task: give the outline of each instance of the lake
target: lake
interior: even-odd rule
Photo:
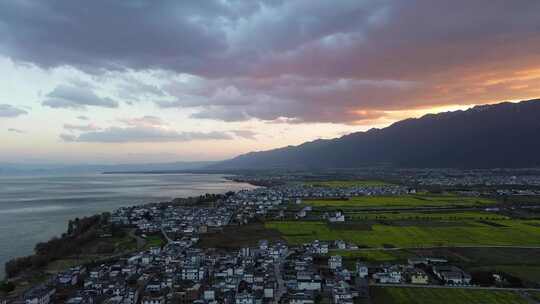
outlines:
[[[74,176],[16,176],[12,177],[0,176],[0,278],[4,277],[4,263],[11,258],[31,254],[36,243],[48,240],[54,236],[60,235],[66,231],[68,221],[75,218],[113,210],[119,207],[170,200],[177,197],[196,196],[207,193],[220,193],[256,188],[251,185],[227,180],[224,175],[212,174],[91,174]]]

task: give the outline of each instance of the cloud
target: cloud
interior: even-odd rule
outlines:
[[[88,121],[90,118],[84,115],[81,115],[77,117],[77,119],[85,121]]]
[[[8,128],[8,131],[11,132],[15,133],[22,134],[26,133],[26,131],[15,128]]]
[[[150,99],[156,99],[165,96],[164,91],[157,85],[148,83],[128,74],[120,73],[114,73],[113,79],[121,81],[116,86],[117,93],[119,97],[125,100],[129,100],[131,102],[138,102]]]
[[[268,1],[139,1],[133,2],[96,0],[82,7],[70,1],[38,2],[0,1],[0,53],[18,62],[29,62],[45,68],[69,66],[97,75],[116,75],[115,90],[117,97],[129,102],[152,101],[162,107],[191,108],[192,118],[231,121],[255,119],[273,121],[363,124],[386,117],[388,111],[400,111],[453,104],[466,105],[509,99],[525,99],[539,96],[540,74],[540,44],[540,2],[536,0],[508,1],[479,0],[475,1],[457,0],[440,3],[427,0],[345,0],[337,2],[322,0]],[[43,104],[54,107],[80,108],[91,105],[72,97],[82,94],[67,94],[69,98],[50,98]],[[96,96],[90,87],[86,92],[93,105],[117,107],[115,100]],[[147,81],[150,75],[158,75],[159,81]],[[132,77],[134,73],[143,73],[144,77]],[[171,82],[165,87],[159,82]]]
[[[229,131],[238,137],[251,140],[256,140],[256,136],[259,134],[250,130],[231,130],[233,131]]]
[[[119,119],[119,121],[129,126],[142,127],[158,127],[165,126],[168,124],[161,119],[161,118],[155,116],[149,115],[145,115],[147,116],[133,118],[123,119]]]
[[[64,133],[59,136],[64,142],[87,142],[110,143],[120,143],[137,142],[141,143],[154,142],[183,142],[201,140],[229,140],[235,138],[239,138],[255,140],[257,133],[250,130],[237,130],[205,132],[191,131],[181,132],[171,129],[167,123],[159,117],[150,115],[139,117],[121,119],[117,120],[125,126],[114,126],[103,129],[98,127],[93,124],[83,125],[65,124],[64,129],[69,132],[80,131],[79,135],[75,135],[71,133]]]
[[[191,118],[200,119],[204,119],[219,120],[227,122],[233,122],[246,121],[254,117],[247,113],[245,108],[237,107],[204,107],[204,108],[195,113],[190,115]]]
[[[97,96],[93,91],[85,87],[79,87],[71,85],[59,85],[52,91],[46,95],[46,99],[43,101],[43,105],[53,108],[62,108],[83,109],[89,106],[112,108],[118,108],[118,103],[110,98]]]
[[[199,69],[203,63],[198,61],[200,56],[217,57],[227,45],[221,17],[229,20],[236,18],[239,13],[236,9],[221,1],[192,2],[188,1],[166,1],[159,3],[153,1],[119,2],[101,1],[97,0],[82,7],[69,1],[60,1],[53,3],[24,3],[15,1],[0,3],[0,15],[3,25],[0,29],[0,34],[3,38],[0,47],[6,55],[23,61],[32,62],[44,67],[53,67],[67,65],[74,66],[87,71],[121,70],[129,68],[142,69],[158,67],[169,69]]]
[[[172,107],[193,108],[198,110],[190,116],[193,118],[221,120],[230,122],[257,119],[270,121],[303,122],[331,122],[357,124],[362,121],[377,119],[384,116],[384,109],[393,109],[400,100],[400,96],[417,94],[423,87],[417,83],[412,81],[351,79],[310,78],[288,75],[263,79],[237,78],[222,80],[197,81],[196,88],[191,88],[185,83],[176,84],[171,82],[165,89],[172,95],[176,95],[177,101],[158,104],[163,107]]]
[[[77,136],[76,136],[72,134],[60,134],[60,139],[66,142],[73,142],[77,141]]]
[[[4,117],[5,118],[11,118],[27,114],[29,113],[26,110],[20,109],[8,104],[0,104],[0,118]]]
[[[64,124],[64,129],[70,131],[91,131],[98,130],[101,129],[97,126],[93,124],[82,125],[68,124]]]
[[[228,140],[232,138],[227,132],[179,132],[162,128],[137,126],[135,127],[112,127],[102,130],[82,133],[78,136],[66,134],[60,135],[61,139],[68,142],[112,143],[131,143],[135,142],[140,143],[163,142],[182,142],[202,140]]]

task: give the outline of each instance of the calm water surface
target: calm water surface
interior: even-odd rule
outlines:
[[[234,191],[255,188],[250,185],[226,180],[223,175],[207,174],[168,174],[164,175],[142,174],[128,174],[108,175],[96,174],[77,176],[41,176],[23,177],[19,176],[11,177],[0,176],[0,279],[4,276],[4,263],[13,257],[31,254],[36,243],[47,240],[66,231],[68,220],[78,217],[90,215],[106,211],[111,211],[119,207],[154,202],[169,200],[176,197],[183,197],[200,195],[206,193],[222,193],[230,190]]]

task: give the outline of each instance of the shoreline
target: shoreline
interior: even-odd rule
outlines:
[[[35,251],[39,245],[46,244],[58,239],[58,237],[54,237],[50,240],[37,243],[32,254],[27,256],[18,256],[9,260],[2,266],[4,271],[4,277],[0,279],[0,283],[16,283],[16,285],[24,285],[24,290],[18,290],[8,293],[4,293],[4,295],[13,296],[17,297],[24,293],[26,289],[43,282],[33,282],[28,279],[37,276],[43,279],[48,280],[51,276],[55,275],[55,271],[51,271],[48,267],[58,261],[73,260],[79,261],[72,267],[79,266],[84,267],[119,259],[123,257],[128,256],[144,248],[147,244],[143,246],[139,246],[139,236],[129,233],[129,237],[137,240],[137,248],[112,254],[114,255],[100,253],[93,255],[91,259],[84,259],[83,255],[75,253],[71,253],[64,256],[59,256],[52,259],[45,264],[36,268],[32,267],[23,269],[14,276],[9,276],[6,270],[6,264],[22,259],[30,259],[41,256]],[[208,197],[217,198],[223,197],[230,191],[216,194],[211,193],[207,193],[197,196],[183,197],[175,198],[169,201],[146,203],[117,208],[113,212],[122,208],[151,207],[157,207],[166,205],[193,206],[202,206],[207,203],[205,201]],[[72,223],[98,217],[102,220],[104,215],[110,216],[110,212],[102,212],[104,213],[69,220],[67,224],[67,228],[60,238],[70,237],[69,231]],[[124,233],[128,234],[125,228],[118,228]],[[97,228],[92,225],[91,229]],[[65,241],[72,241],[69,238]],[[3,291],[0,291],[0,295],[2,295]],[[56,271],[57,274],[62,271]],[[95,241],[95,239],[87,242]],[[23,284],[19,284],[22,280]]]
[[[42,198],[32,196],[28,206],[24,205],[17,209],[33,211],[32,217],[36,219],[32,224],[32,228],[23,228],[27,241],[14,241],[15,246],[7,246],[0,252],[3,256],[1,265],[0,282],[8,277],[5,271],[5,263],[14,259],[34,254],[36,245],[62,235],[66,230],[69,221],[77,217],[98,215],[103,211],[113,211],[122,207],[131,207],[173,200],[176,196],[169,196],[169,192],[177,192],[183,198],[191,197],[206,193],[217,193],[222,194],[230,190],[234,191],[253,188],[252,184],[238,184],[231,175],[224,176],[220,174],[200,173],[210,178],[201,180],[197,178],[193,181],[188,178],[189,184],[185,184],[184,178],[173,178],[171,190],[160,190],[160,185],[171,179],[167,177],[159,178],[158,182],[147,183],[144,177],[140,177],[140,182],[136,179],[125,184],[125,178],[118,180],[120,186],[112,188],[108,178],[100,179],[98,174],[96,179],[92,178],[87,181],[87,175],[81,176],[81,186],[91,186],[91,191],[98,191],[96,195],[89,194],[82,200],[74,198],[68,200],[69,194],[60,202],[56,203],[47,199],[47,195]],[[20,228],[17,228],[17,219],[22,220],[28,217],[31,213],[22,212],[12,215],[6,212],[3,216],[10,221],[5,223],[7,228],[4,232],[14,231],[19,232]],[[48,204],[62,206],[61,212],[45,213],[39,206]],[[149,187],[148,192],[137,194],[140,188],[132,188],[136,191],[130,191],[131,187],[144,182],[143,187]],[[49,184],[55,184],[57,179],[64,176],[51,175],[55,182],[44,181]],[[100,194],[106,189],[113,189],[114,192],[107,192],[107,197]],[[99,181],[97,188],[92,186],[94,181]],[[6,203],[6,211],[13,206]],[[14,176],[14,186],[19,182]],[[46,224],[49,218],[53,225]],[[17,192],[7,193],[5,194],[17,195]],[[6,240],[10,240],[8,234],[5,234]],[[80,191],[86,191],[84,187],[80,187]],[[163,199],[158,195],[163,191]],[[34,233],[37,228],[40,233]],[[27,178],[22,181],[28,183]],[[40,226],[47,228],[40,230]],[[41,176],[35,178],[41,180]],[[104,184],[108,188],[102,188]]]

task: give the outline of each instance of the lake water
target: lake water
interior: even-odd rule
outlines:
[[[223,193],[230,190],[235,191],[255,188],[248,184],[229,181],[223,175],[207,174],[126,174],[111,175],[96,174],[77,176],[60,176],[0,177],[0,278],[4,277],[4,263],[11,258],[31,254],[36,243],[47,240],[66,231],[68,220],[75,218],[113,210],[119,207],[154,202],[164,201],[179,197],[195,196],[207,193]]]

